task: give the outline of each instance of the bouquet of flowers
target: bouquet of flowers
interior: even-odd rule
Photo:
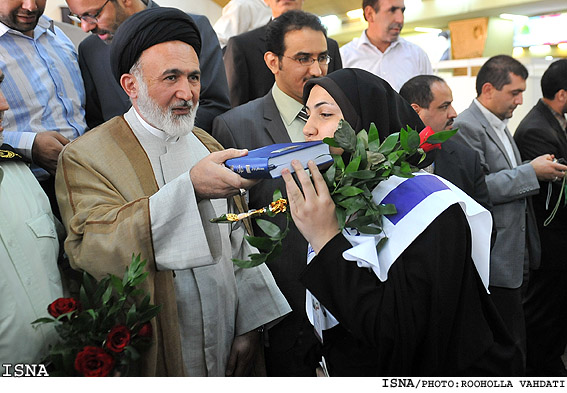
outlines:
[[[143,351],[151,345],[152,331],[151,320],[157,315],[161,307],[150,304],[150,296],[136,287],[146,279],[148,272],[144,272],[145,260],[133,255],[131,264],[127,267],[122,279],[111,275],[97,282],[90,274],[84,272],[78,300],[74,298],[60,298],[48,305],[47,310],[51,317],[38,318],[32,325],[55,324],[55,329],[60,338],[59,342],[51,347],[46,362],[51,376],[128,376],[136,374],[136,364],[141,357]]]
[[[372,199],[372,190],[381,182],[393,175],[404,177],[414,177],[413,173],[419,170],[417,165],[425,159],[427,152],[441,148],[441,144],[455,134],[457,130],[435,132],[429,127],[424,128],[420,133],[408,127],[390,135],[381,143],[378,131],[374,123],[366,130],[356,133],[347,121],[341,120],[333,138],[325,138],[323,142],[334,147],[342,148],[350,158],[346,164],[341,155],[333,155],[333,164],[323,175],[336,206],[336,213],[340,229],[352,228],[362,233],[377,234],[382,232],[382,216],[396,213],[395,205],[377,205]],[[282,242],[289,229],[290,213],[284,209],[274,212],[268,209],[265,213],[271,216],[279,212],[287,212],[287,225],[283,231],[276,225],[266,220],[256,218],[257,225],[266,233],[265,237],[246,236],[247,242],[258,248],[259,253],[249,255],[249,261],[233,260],[240,267],[252,267],[273,259],[281,252]],[[277,189],[274,195],[274,201],[282,200],[281,192]],[[229,222],[221,217],[210,221],[217,222]],[[381,248],[387,238],[383,238],[376,247]]]

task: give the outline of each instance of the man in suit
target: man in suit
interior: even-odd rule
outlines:
[[[562,178],[567,167],[554,162],[550,154],[541,155],[528,162],[523,163],[516,145],[507,127],[507,122],[518,105],[522,104],[528,71],[521,63],[507,55],[499,55],[491,58],[481,67],[476,80],[477,97],[468,109],[458,115],[454,124],[460,130],[452,139],[468,145],[478,152],[486,175],[486,182],[490,198],[494,206],[492,211],[497,234],[496,240],[491,253],[490,276],[490,290],[493,300],[516,343],[523,352],[523,360],[525,364],[525,325],[522,304],[522,285],[527,282],[529,268],[536,268],[539,264],[541,251],[539,238],[530,196],[538,193],[540,188],[538,180],[546,181]]]
[[[83,40],[79,46],[79,64],[84,81],[87,98],[85,107],[87,124],[91,129],[112,118],[126,113],[131,105],[127,95],[112,76],[109,58],[110,44],[117,28],[130,16],[147,8],[159,7],[150,0],[127,0],[121,1],[111,0],[104,2],[100,0],[66,0],[73,18],[81,23],[81,28],[86,32],[91,32],[93,35]],[[201,79],[201,93],[196,120],[196,125],[207,132],[211,131],[213,118],[230,108],[228,88],[222,55],[216,34],[207,18],[201,15],[189,14],[195,21],[199,29],[203,45],[200,59],[202,72]]]
[[[291,10],[275,19],[268,25],[266,37],[267,49],[264,62],[275,77],[275,84],[266,95],[231,110],[216,118],[213,125],[213,135],[224,147],[238,147],[252,149],[275,143],[304,141],[303,128],[305,121],[297,117],[302,109],[303,86],[308,79],[327,74],[328,51],[325,30],[317,16],[298,10]],[[313,376],[321,358],[319,343],[305,313],[305,288],[298,280],[299,274],[306,267],[307,253],[307,243],[293,224],[283,243],[284,254],[268,265],[277,283],[293,310],[282,322],[268,330],[269,345],[266,349],[266,365],[268,376]],[[254,208],[265,206],[271,201],[275,189],[286,190],[282,179],[261,182],[249,191],[249,205]],[[285,224],[285,217],[276,217],[276,223],[282,228]]]
[[[224,61],[230,96],[230,104],[234,107],[263,96],[270,90],[274,83],[274,76],[264,61],[264,55],[266,51],[266,37],[267,25],[233,37],[229,39],[224,56]],[[273,20],[288,10],[301,10],[304,0],[291,0],[287,1],[275,0],[266,0],[272,10]],[[329,73],[343,67],[337,42],[331,38],[327,38],[327,46],[330,59],[327,69]]]
[[[431,127],[435,132],[452,129],[457,114],[452,105],[453,98],[451,89],[443,79],[434,75],[419,75],[408,80],[402,87],[399,93],[416,111],[425,125]],[[481,168],[479,154],[467,146],[448,139],[443,145],[441,149],[436,152],[433,168],[434,173],[452,182],[488,210],[492,208],[485,180],[485,175]]]
[[[559,198],[562,185],[561,181],[540,181],[540,192],[533,196],[533,205],[540,236],[542,253],[540,268],[531,272],[524,305],[526,320],[527,348],[527,374],[531,376],[567,376],[561,357],[567,344],[567,274],[567,242],[567,210],[561,205],[552,221],[546,227],[544,223],[551,213]],[[567,114],[567,59],[562,59],[551,64],[542,77],[541,84],[543,96],[524,118],[517,128],[514,138],[523,159],[528,160],[549,152],[557,159],[562,158],[567,159],[567,145],[565,112]]]

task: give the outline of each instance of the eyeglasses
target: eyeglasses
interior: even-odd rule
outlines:
[[[283,55],[283,57],[285,57],[293,60],[304,66],[311,66],[316,61],[318,62],[320,66],[325,66],[329,64],[332,58],[328,55],[320,55],[316,58],[310,57],[312,56],[291,57]]]
[[[106,5],[110,0],[107,0],[97,12],[93,15],[86,14],[80,16],[76,14],[72,13],[68,15],[70,19],[77,23],[81,23],[83,21],[90,24],[97,24],[98,22],[98,18]]]

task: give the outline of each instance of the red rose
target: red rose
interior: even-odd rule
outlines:
[[[111,355],[105,352],[103,348],[92,346],[86,346],[78,353],[75,359],[74,366],[77,371],[84,376],[89,377],[107,377],[114,367],[115,361]]]
[[[143,325],[142,326],[138,332],[138,336],[144,338],[150,338],[152,335],[152,330],[153,332],[152,326],[150,322],[148,322]]]
[[[110,350],[117,353],[122,352],[126,346],[130,343],[131,333],[129,329],[124,325],[117,325],[111,329],[106,338],[105,347]]]
[[[73,298],[60,298],[52,302],[48,307],[48,313],[52,316],[56,318],[64,314],[74,311],[78,310],[80,306],[79,302]]]
[[[431,151],[435,149],[441,149],[441,145],[440,143],[436,144],[431,144],[426,142],[429,137],[436,133],[431,129],[432,128],[428,126],[422,130],[419,135],[420,135],[420,146],[426,153]]]

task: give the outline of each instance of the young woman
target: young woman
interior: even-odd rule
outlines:
[[[427,222],[408,226],[407,242],[390,266],[370,269],[360,267],[351,251],[356,242],[346,231],[340,232],[335,215],[335,206],[322,175],[314,164],[310,163],[311,179],[300,165],[293,164],[301,190],[287,170],[282,172],[294,221],[311,246],[315,255],[302,274],[301,280],[309,291],[339,323],[323,333],[324,357],[331,376],[514,376],[521,372],[521,358],[492,303],[473,259],[475,244],[464,206],[474,206],[455,189],[443,190],[448,195],[456,194],[464,203],[447,204]],[[304,97],[310,118],[303,131],[308,141],[333,136],[340,118],[347,120],[355,130],[368,129],[371,122],[375,123],[382,139],[408,125],[419,131],[423,126],[412,108],[383,80],[363,70],[345,69],[306,82]],[[403,232],[388,236],[388,242],[405,241]],[[490,246],[488,233],[484,246],[487,255]],[[384,255],[377,253],[377,260],[385,260]],[[408,187],[420,187],[417,183]]]

